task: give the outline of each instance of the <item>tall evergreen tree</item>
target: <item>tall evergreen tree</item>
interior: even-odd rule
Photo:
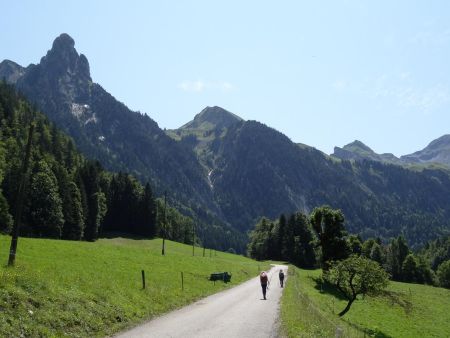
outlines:
[[[149,183],[145,185],[144,191],[140,203],[139,211],[140,215],[138,233],[144,236],[151,238],[155,237],[156,231],[156,205],[153,196],[152,190]],[[185,242],[188,241],[187,235],[185,233]]]
[[[296,214],[291,214],[286,224],[284,234],[284,238],[283,238],[281,251],[282,255],[282,259],[288,261],[293,262],[294,260],[295,252],[294,254],[295,242],[295,238],[296,218]]]
[[[102,169],[98,162],[86,162],[84,166],[81,170],[81,175],[86,195],[87,209],[85,233],[84,236],[87,241],[95,241],[98,237],[100,224],[106,212],[106,199],[104,193],[101,192],[99,182]]]
[[[390,244],[388,248],[387,261],[387,266],[388,270],[391,274],[393,280],[402,281],[403,277],[402,269],[403,263],[407,255],[410,253],[409,248],[403,236],[399,236],[399,237],[392,239]]]
[[[32,178],[30,196],[30,213],[32,225],[38,235],[40,236],[56,238],[60,238],[64,221],[62,209],[62,201],[59,194],[57,181],[55,176],[45,161],[41,160],[37,164]]]
[[[311,223],[318,237],[322,252],[322,267],[324,270],[328,270],[330,262],[332,261],[345,259],[349,254],[349,249],[345,237],[347,234],[344,227],[344,214],[339,210],[334,210],[327,206],[323,206],[314,209],[310,216]]]
[[[308,217],[302,213],[297,213],[295,215],[294,242],[295,240],[294,253],[294,257],[293,262],[300,267],[305,268],[311,268],[315,266],[316,260],[314,246],[314,237]]]
[[[402,280],[406,282],[417,282],[418,270],[418,263],[414,255],[412,254],[408,254],[404,260],[402,264]]]
[[[286,218],[284,214],[281,214],[279,218],[278,224],[277,245],[277,249],[278,253],[276,257],[276,259],[282,260],[283,259],[283,250],[285,239],[285,235],[287,224]]]
[[[66,199],[64,202],[64,207],[63,209],[64,213],[65,221],[63,229],[63,239],[80,240],[83,238],[84,228],[84,220],[82,203],[81,196],[80,192],[77,186],[73,181],[68,183]]]

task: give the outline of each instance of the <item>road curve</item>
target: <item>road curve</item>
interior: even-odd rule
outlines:
[[[176,337],[216,338],[225,337],[243,338],[250,337],[278,337],[278,325],[279,303],[283,289],[279,286],[278,277],[278,270],[283,269],[287,278],[287,265],[274,265],[269,273],[270,286],[267,292],[267,300],[263,300],[261,289],[258,276],[231,289],[210,296],[190,305],[162,316],[115,336],[117,338],[134,338],[153,337],[157,338]]]

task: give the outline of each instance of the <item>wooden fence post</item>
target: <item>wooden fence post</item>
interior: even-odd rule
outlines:
[[[146,287],[145,280],[145,271],[143,270],[141,271],[142,275],[142,281],[143,289],[147,288]]]

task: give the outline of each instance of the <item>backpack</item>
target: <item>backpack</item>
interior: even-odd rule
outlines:
[[[260,282],[264,284],[267,284],[268,278],[266,272],[262,271],[264,272],[261,272],[260,277]]]

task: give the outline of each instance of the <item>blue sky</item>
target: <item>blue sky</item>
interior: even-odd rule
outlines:
[[[163,128],[177,128],[190,120],[206,106],[218,105],[246,119],[257,120],[282,132],[293,140],[313,146],[327,153],[356,139],[361,140],[377,152],[391,152],[402,155],[421,149],[434,139],[450,132],[450,1],[161,1],[0,1],[0,60],[10,59],[24,66],[38,62],[61,32],[66,32],[74,38],[78,52],[85,54],[90,62],[92,79],[132,109],[147,113]]]

